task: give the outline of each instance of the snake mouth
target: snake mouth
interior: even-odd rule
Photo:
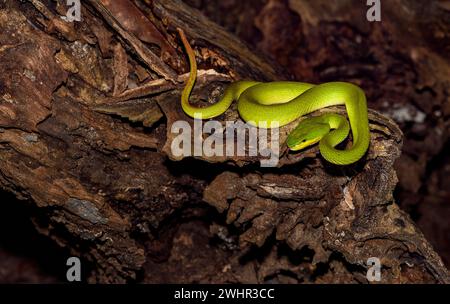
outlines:
[[[294,151],[298,151],[306,148],[319,142],[321,138],[322,137],[317,137],[319,138],[315,138],[308,140],[301,141],[300,143],[290,146],[288,145],[289,150]]]

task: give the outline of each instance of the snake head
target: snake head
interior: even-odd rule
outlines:
[[[321,122],[316,117],[312,117],[304,120],[300,122],[297,126],[288,136],[287,141],[287,145],[290,150],[296,151],[301,150],[314,144],[320,141],[324,136],[330,132],[330,128],[329,124]]]

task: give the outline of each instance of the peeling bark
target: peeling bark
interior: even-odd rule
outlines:
[[[380,257],[383,267],[383,282],[450,282],[448,271],[414,222],[394,203],[393,192],[398,180],[393,164],[401,153],[403,135],[395,122],[376,111],[370,109],[371,145],[367,156],[352,166],[338,168],[323,161],[315,147],[301,153],[288,153],[283,140],[296,123],[281,128],[280,135],[280,160],[277,168],[259,168],[259,156],[238,156],[182,158],[172,155],[170,147],[174,136],[169,129],[176,120],[185,120],[192,124],[179,106],[179,97],[187,71],[175,29],[181,26],[192,41],[199,58],[200,72],[193,98],[215,100],[229,81],[245,78],[260,80],[288,79],[289,75],[272,62],[259,56],[237,38],[193,9],[179,1],[133,1],[132,13],[116,9],[129,1],[121,1],[116,8],[112,2],[92,0],[82,4],[83,24],[59,22],[63,7],[47,7],[47,1],[34,1],[0,4],[0,92],[0,186],[31,206],[33,223],[40,232],[91,264],[89,282],[233,282],[237,283],[366,282],[367,261],[369,257]],[[236,108],[232,107],[219,120],[237,120]],[[129,17],[140,15],[138,24],[129,24]],[[342,107],[320,110],[346,113]],[[303,8],[302,13],[313,12],[312,8]],[[257,26],[265,26],[262,18]]]

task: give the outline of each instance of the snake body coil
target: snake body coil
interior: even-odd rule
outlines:
[[[321,154],[329,162],[339,165],[346,165],[358,161],[367,151],[370,141],[366,98],[362,89],[355,85],[345,82],[331,82],[315,85],[309,83],[284,81],[263,83],[252,81],[240,81],[230,84],[224,93],[220,101],[210,106],[203,108],[192,106],[189,102],[189,97],[195,82],[197,69],[195,56],[183,32],[179,30],[180,35],[189,57],[190,67],[190,74],[189,79],[182,93],[181,104],[185,113],[192,117],[200,116],[203,120],[221,115],[227,110],[233,101],[238,100],[238,111],[243,120],[256,126],[270,126],[272,122],[277,122],[281,126],[288,124],[300,117],[325,107],[340,105],[345,105],[349,119],[353,137],[353,144],[350,149],[342,150],[334,148],[346,138],[349,132],[348,122],[343,116],[332,113],[305,119],[288,135],[287,144],[291,150],[299,150],[318,142]]]

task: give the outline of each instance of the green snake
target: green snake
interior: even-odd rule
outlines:
[[[345,105],[350,125],[343,116],[334,113],[330,113],[304,119],[298,125],[288,136],[286,142],[289,149],[295,151],[303,149],[318,142],[321,155],[328,161],[337,165],[346,165],[354,163],[363,157],[369,147],[370,139],[366,98],[363,90],[354,84],[343,82],[330,82],[317,85],[301,82],[282,81],[265,83],[253,81],[240,81],[230,84],[219,101],[207,107],[195,107],[189,103],[189,98],[197,76],[197,67],[194,53],[181,29],[178,29],[180,36],[189,58],[190,72],[188,80],[182,93],[181,104],[183,110],[188,116],[204,119],[212,118],[221,115],[229,108],[233,101],[237,100],[238,111],[243,121],[256,126],[269,126],[274,122],[281,126],[286,125],[300,117],[326,107],[338,105]],[[353,143],[351,147],[345,150],[336,149],[336,146],[347,138],[351,126]]]

